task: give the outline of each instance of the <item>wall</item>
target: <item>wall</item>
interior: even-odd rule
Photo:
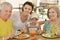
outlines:
[[[0,3],[7,1],[5,0],[0,0]]]
[[[19,4],[23,4],[27,1],[30,1],[35,4],[36,0],[17,0],[19,1],[15,0],[7,0],[5,1],[10,2],[13,6],[14,7],[19,7]]]

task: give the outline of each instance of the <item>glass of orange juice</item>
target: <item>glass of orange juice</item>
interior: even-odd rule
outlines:
[[[31,30],[30,32],[30,36],[33,37],[35,36],[36,32],[37,31]]]
[[[32,27],[29,28],[29,33],[31,37],[34,37],[36,34],[37,28],[35,26],[34,28]]]

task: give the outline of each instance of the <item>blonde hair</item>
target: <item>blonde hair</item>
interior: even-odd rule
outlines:
[[[12,4],[11,4],[7,2],[4,2],[0,4],[0,10],[6,6],[11,6],[12,9]]]
[[[52,7],[48,9],[47,13],[48,19],[49,17],[49,11],[50,9],[54,9],[56,11],[57,15],[57,17],[60,17],[60,11],[58,7]]]

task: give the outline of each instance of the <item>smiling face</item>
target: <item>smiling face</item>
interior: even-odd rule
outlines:
[[[36,25],[38,19],[34,17],[35,18],[31,18],[31,21],[32,25]]]
[[[4,19],[2,20],[8,20],[6,19],[10,18],[12,11],[12,7],[11,6],[7,6],[7,5],[3,7],[0,12],[0,18]]]
[[[25,11],[29,13],[31,13],[32,9],[33,8],[29,5],[27,4],[23,7],[23,11]]]
[[[57,14],[59,14],[52,8],[50,9],[49,9],[48,13],[49,17],[51,20],[55,20],[57,18]]]
[[[20,16],[22,21],[24,22],[27,21],[29,15],[28,12],[21,12]]]

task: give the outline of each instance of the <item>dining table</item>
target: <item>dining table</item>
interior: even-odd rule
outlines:
[[[34,40],[60,40],[60,37],[52,38],[48,38],[44,37],[41,35],[35,35],[34,39],[35,38]],[[12,38],[8,40],[31,40],[32,37],[29,37],[21,39],[19,38]]]

